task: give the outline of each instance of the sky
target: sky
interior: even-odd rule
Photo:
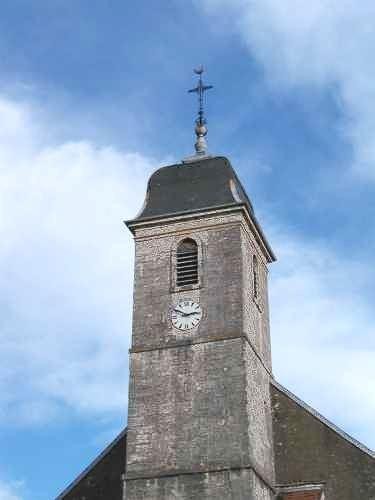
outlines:
[[[0,500],[49,500],[57,496],[126,425],[128,366],[132,303],[133,241],[122,221],[133,217],[142,205],[148,176],[159,167],[177,162],[192,153],[196,100],[186,91],[195,85],[193,66],[205,65],[205,81],[214,86],[206,100],[209,152],[229,157],[249,195],[259,220],[278,259],[270,268],[271,330],[275,378],[349,434],[374,450],[375,384],[375,293],[373,260],[375,245],[375,129],[374,2],[349,0],[168,0],[128,2],[116,0],[3,0],[0,23]]]

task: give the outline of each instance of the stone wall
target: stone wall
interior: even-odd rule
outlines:
[[[256,355],[254,351],[247,342],[244,342],[244,356],[246,375],[246,385],[248,428],[251,461],[268,481],[270,484],[274,484],[274,469],[273,446],[272,421],[271,406],[269,388],[269,375]]]
[[[228,216],[228,221],[221,217],[202,219],[144,230],[138,230],[136,234],[136,248],[135,271],[133,327],[132,347],[158,347],[187,341],[194,342],[211,338],[237,336],[242,332],[242,299],[241,290],[242,266],[240,246],[240,216]],[[178,243],[185,237],[194,238],[198,244],[199,252],[199,285],[186,289],[176,289],[173,277],[173,255]],[[172,305],[176,305],[183,298],[189,298],[200,301],[205,316],[198,328],[189,332],[180,332],[174,328],[169,320]]]
[[[228,500],[270,500],[274,498],[272,493],[257,477],[251,469],[236,470],[213,472],[202,474],[190,474],[163,478],[149,479],[144,479],[136,481],[131,481],[127,483],[126,498],[148,500],[157,500],[161,499],[166,500],[199,500],[203,499]]]
[[[128,442],[127,477],[150,476],[228,468],[234,466],[248,465],[248,449],[246,408],[244,404],[244,385],[243,368],[241,364],[242,346],[242,339],[219,341],[132,354],[131,371],[131,398],[129,406],[128,425]]]
[[[127,475],[127,499],[150,498],[156,499],[177,498],[241,498],[268,499],[271,491],[265,484],[273,481],[271,417],[269,395],[269,375],[263,365],[269,361],[266,272],[266,265],[262,258],[260,276],[263,312],[252,332],[253,348],[249,348],[244,329],[244,283],[248,281],[248,270],[244,271],[244,247],[251,244],[251,252],[260,252],[255,240],[251,238],[245,215],[240,211],[224,214],[219,212],[214,215],[195,217],[190,220],[154,223],[152,227],[137,228],[135,232],[136,250],[133,331],[129,401]],[[179,241],[187,237],[195,239],[199,250],[199,283],[188,288],[175,288],[174,255]],[[203,310],[203,316],[198,328],[182,332],[175,329],[170,322],[170,311],[182,299],[192,299],[199,302]],[[248,350],[258,352],[255,362]],[[246,226],[247,236],[243,237]]]
[[[246,225],[243,225],[241,234],[242,242],[243,274],[243,329],[244,333],[269,371],[272,369],[269,318],[268,285],[267,283],[268,273],[267,262],[261,251],[260,247]],[[255,298],[253,282],[253,259],[254,255],[257,259],[258,263],[258,297]]]

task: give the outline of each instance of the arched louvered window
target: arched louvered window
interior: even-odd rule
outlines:
[[[256,256],[254,254],[253,259],[252,265],[253,279],[253,292],[254,298],[258,298],[259,292],[259,284],[258,265],[258,261]]]
[[[180,242],[177,248],[177,264],[176,275],[177,277],[176,282],[177,286],[192,285],[198,283],[198,247],[196,242],[189,238]]]

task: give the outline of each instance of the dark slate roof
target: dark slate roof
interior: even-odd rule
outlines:
[[[367,447],[363,444],[348,434],[326,418],[317,411],[302,400],[274,379],[273,379],[271,383],[274,388],[283,393],[291,400],[295,402],[299,407],[309,413],[344,439],[352,444],[375,459],[375,452]]]
[[[326,498],[332,500],[371,500],[375,498],[375,456],[373,452],[344,432],[279,384],[273,380],[271,384],[271,391],[273,411],[273,424],[276,479],[277,483],[284,486],[317,482],[323,483]]]
[[[135,224],[152,222],[156,218],[193,214],[205,211],[234,207],[246,207],[248,213],[257,230],[259,240],[266,250],[269,262],[274,262],[276,258],[255,216],[253,207],[244,189],[228,159],[224,157],[207,157],[201,159],[160,168],[152,174],[149,180],[145,202],[139,214],[132,220],[125,222],[132,231]]]
[[[253,207],[228,159],[224,157],[209,157],[204,159],[193,161],[189,163],[176,164],[158,169],[150,178],[148,185],[145,203],[141,211],[135,219],[137,221],[167,215],[199,211],[203,209],[236,205],[246,205],[250,213],[253,213]]]
[[[126,462],[126,445],[127,429],[125,428],[103,451],[55,500],[123,500],[123,476],[125,472]]]

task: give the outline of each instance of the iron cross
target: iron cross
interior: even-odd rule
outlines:
[[[190,93],[194,92],[198,94],[199,106],[197,123],[201,125],[205,124],[204,114],[203,103],[204,92],[208,90],[213,88],[213,86],[211,85],[204,85],[203,82],[202,78],[202,74],[204,71],[204,69],[202,65],[195,69],[194,68],[194,72],[199,76],[198,86],[188,91]]]

